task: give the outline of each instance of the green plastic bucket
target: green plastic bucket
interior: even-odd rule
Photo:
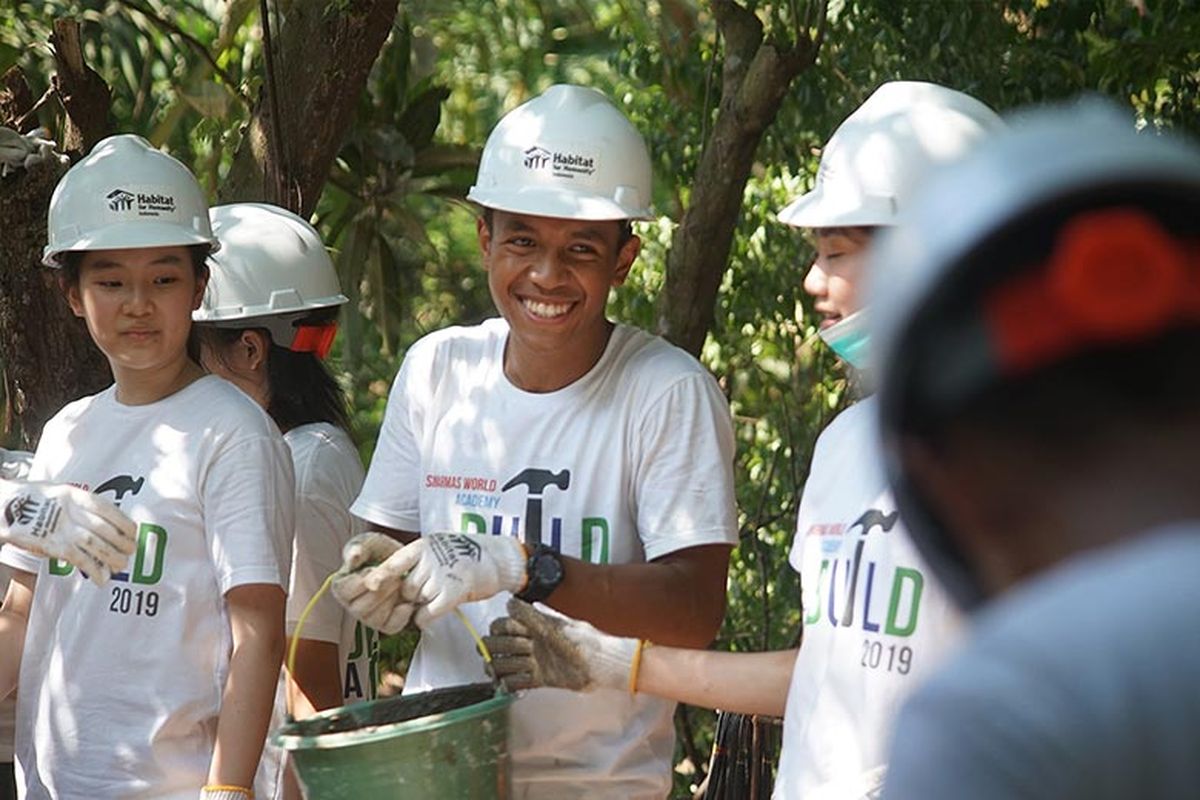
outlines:
[[[512,797],[510,760],[507,743],[511,695],[496,691],[491,684],[473,684],[360,703],[330,710],[282,726],[272,740],[289,753],[306,798],[312,800],[399,798],[507,799]]]

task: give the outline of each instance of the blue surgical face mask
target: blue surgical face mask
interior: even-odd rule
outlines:
[[[820,337],[834,352],[837,356],[857,369],[865,369],[868,359],[869,331],[865,310],[860,310],[846,317],[835,324],[819,332]]]

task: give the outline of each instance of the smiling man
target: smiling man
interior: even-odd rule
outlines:
[[[728,404],[711,376],[693,357],[656,337],[604,317],[609,291],[625,282],[641,246],[629,223],[649,217],[650,163],[645,143],[630,122],[598,91],[560,84],[507,114],[488,139],[470,198],[483,209],[477,227],[483,265],[500,318],[432,334],[411,347],[391,390],[380,439],[354,513],[392,537],[368,534],[347,546],[345,567],[356,571],[334,583],[334,592],[351,611],[385,633],[401,629],[413,614],[424,632],[407,679],[407,692],[486,679],[483,666],[465,626],[446,613],[459,606],[479,631],[486,631],[514,593],[618,635],[701,648],[714,638],[724,614],[727,561],[737,533],[732,471],[734,445]],[[663,798],[670,789],[673,703],[621,690],[584,693],[538,688],[523,695],[513,707],[511,738],[516,798]],[[614,668],[629,671],[631,653],[613,654]]]

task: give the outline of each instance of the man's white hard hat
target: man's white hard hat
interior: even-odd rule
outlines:
[[[193,321],[225,327],[265,327],[271,332],[274,343],[284,347],[290,347],[296,333],[293,323],[320,309],[339,306],[349,301],[341,292],[334,265],[318,233],[309,223],[290,211],[274,205],[255,203],[237,203],[214,207],[211,211],[212,228],[223,247],[210,258],[211,274],[201,307],[193,313]]]
[[[48,242],[43,253],[43,262],[50,267],[62,267],[61,256],[65,252],[149,247],[205,245],[215,250],[219,245],[210,228],[207,203],[200,185],[188,168],[174,158],[156,149],[140,136],[126,134],[109,137],[97,143],[91,152],[64,175],[52,194],[48,215]]]
[[[603,93],[590,88],[560,83],[506,114],[493,130],[484,147],[476,180],[466,197],[484,207],[508,212],[582,220],[650,219],[651,167],[647,146],[637,130]]]
[[[893,225],[898,212],[909,203],[914,190],[933,166],[959,158],[979,139],[1004,126],[999,116],[985,104],[964,93],[932,83],[909,81],[885,82],[837,128],[822,153],[814,190],[797,197],[778,214],[778,220],[789,225],[808,228]]]

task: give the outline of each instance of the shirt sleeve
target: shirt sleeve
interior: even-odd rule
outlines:
[[[0,544],[0,563],[14,570],[34,574],[38,573],[42,558],[13,544]]]
[[[634,486],[639,530],[646,558],[652,560],[682,549],[709,544],[736,544],[738,534],[733,474],[734,440],[729,406],[710,375],[698,371],[678,379],[651,405],[639,428],[639,461]]]
[[[394,381],[388,399],[381,429],[362,489],[351,508],[352,513],[363,520],[397,530],[420,532],[420,514],[419,498],[421,463],[413,416],[413,376],[416,371],[414,353],[410,349]]]
[[[334,492],[316,467],[314,460],[297,476],[296,529],[292,574],[286,616],[289,636],[293,632],[305,607],[329,575],[341,566],[343,545],[355,532],[356,525],[344,500],[338,502]],[[346,613],[331,594],[317,602],[304,624],[303,637],[310,640],[340,643],[342,627]]]
[[[205,531],[210,555],[222,595],[241,584],[275,584],[287,590],[294,530],[294,482],[291,456],[282,438],[277,435],[247,434],[219,450],[207,472],[202,487]]]

